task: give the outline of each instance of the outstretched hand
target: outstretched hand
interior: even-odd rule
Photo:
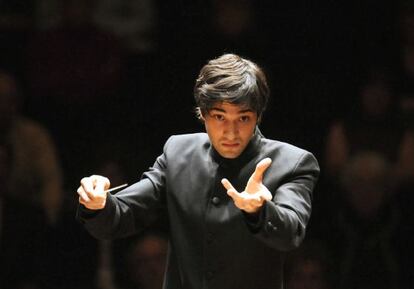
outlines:
[[[264,186],[262,182],[264,173],[270,165],[272,161],[270,158],[265,158],[258,163],[255,170],[249,179],[246,186],[244,191],[240,193],[236,190],[228,180],[224,178],[221,182],[226,189],[228,194],[233,200],[236,206],[240,209],[248,213],[254,213],[258,212],[263,205],[266,200],[271,200],[272,196],[269,190]]]

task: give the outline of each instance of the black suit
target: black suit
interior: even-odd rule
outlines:
[[[170,224],[170,247],[166,278],[164,288],[173,289],[193,289],[212,288],[235,289],[274,289],[283,288],[283,266],[284,252],[298,246],[304,238],[306,226],[310,216],[312,191],[319,175],[319,168],[316,160],[311,153],[288,144],[266,139],[258,131],[243,153],[236,159],[224,159],[213,149],[207,135],[203,133],[174,136],[167,141],[162,155],[158,157],[153,167],[143,175],[142,180],[115,195],[109,195],[106,206],[103,210],[90,216],[83,206],[79,212],[79,216],[89,231],[98,238],[114,238],[135,233],[149,224],[151,215],[161,207],[166,208]],[[255,169],[256,163],[269,156],[273,161],[265,173],[263,182],[273,195],[273,200],[266,202],[258,217],[253,217],[239,210],[228,196],[220,181],[224,177],[228,178],[238,191],[243,191],[248,179]]]

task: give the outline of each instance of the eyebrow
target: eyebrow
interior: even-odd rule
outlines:
[[[210,111],[214,111],[213,110],[225,113],[227,112],[226,110],[219,108],[214,107],[210,109]],[[240,114],[248,112],[253,112],[253,110],[251,109],[246,109],[238,111],[239,115]]]

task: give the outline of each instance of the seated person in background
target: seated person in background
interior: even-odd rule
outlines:
[[[286,263],[286,277],[287,289],[325,289],[336,288],[332,283],[333,272],[332,271],[331,260],[327,249],[322,243],[315,240],[307,240],[299,249],[292,252],[288,255]]]
[[[16,81],[9,73],[0,70],[0,156],[2,175],[0,202],[1,203],[0,264],[2,269],[0,275],[2,288],[13,288],[25,282],[48,282],[40,279],[48,278],[38,270],[48,271],[46,260],[50,256],[48,228],[55,225],[60,213],[62,198],[62,177],[55,147],[51,137],[46,129],[38,123],[26,118],[19,113],[19,108],[21,100]]]
[[[163,284],[164,274],[166,266],[166,261],[168,246],[167,238],[163,234],[153,231],[147,231],[131,241],[124,255],[127,267],[127,280],[125,280],[126,288],[135,289],[161,289]]]
[[[343,168],[351,157],[359,152],[368,150],[377,152],[386,157],[393,167],[390,173],[397,181],[401,181],[409,179],[414,176],[414,135],[413,131],[405,128],[399,117],[398,104],[396,100],[392,83],[387,73],[380,70],[375,70],[369,74],[368,78],[363,82],[358,91],[357,100],[348,117],[333,123],[328,133],[326,146],[324,156],[324,162],[327,176],[336,180]]]
[[[399,245],[403,238],[408,237],[402,235],[399,227],[401,222],[399,211],[395,201],[394,190],[390,176],[391,166],[384,156],[374,152],[366,151],[353,156],[348,162],[341,175],[341,185],[342,189],[338,197],[339,206],[331,221],[329,240],[338,265],[339,280],[338,289],[385,289],[400,288],[402,263],[402,254],[411,254],[412,249],[402,252]]]
[[[19,111],[22,100],[20,96],[16,81],[11,75],[6,72],[0,70],[0,143],[1,149],[9,155],[9,174],[8,183],[4,185],[8,188],[6,193],[8,197],[19,202],[25,203],[42,210],[48,223],[54,223],[58,216],[62,198],[62,176],[56,150],[51,136],[45,128],[40,124],[21,115]]]

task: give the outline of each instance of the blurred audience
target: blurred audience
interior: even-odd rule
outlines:
[[[98,262],[96,274],[96,289],[115,289],[116,287],[113,255],[114,253],[113,242],[108,240],[98,240]],[[108,176],[111,181],[111,186],[114,187],[123,184],[128,183],[128,178],[125,169],[121,164],[120,158],[118,155],[121,151],[118,146],[108,144],[105,148],[109,151],[113,149],[117,152],[107,153],[98,153],[99,156],[106,155],[106,156],[110,155],[111,157],[105,160],[99,160],[97,174]]]
[[[91,21],[94,4],[93,0],[82,1],[76,0],[63,0],[60,12],[62,16],[61,21],[57,27],[35,33],[29,40],[27,64],[28,84],[33,96],[33,104],[38,106],[39,111],[44,109],[43,113],[52,113],[53,118],[58,118],[60,113],[67,113],[63,116],[68,120],[72,120],[79,116],[80,112],[101,106],[105,100],[118,88],[120,77],[121,66],[120,53],[117,40],[114,36],[98,29]]]
[[[165,1],[151,0],[102,0],[96,2],[93,13],[93,20],[96,26],[102,30],[115,35],[119,41],[122,52],[123,74],[121,92],[123,98],[118,98],[119,104],[126,116],[127,115],[136,114],[136,111],[140,111],[139,116],[132,119],[121,114],[118,118],[123,120],[122,127],[127,123],[131,126],[125,131],[141,131],[145,133],[150,133],[154,129],[149,119],[159,113],[160,103],[166,103],[165,95],[159,95],[160,83],[163,83],[163,73],[169,69],[164,69],[166,64],[161,60],[163,56],[158,52],[159,48],[159,36],[158,32],[159,26],[159,5],[165,5]],[[164,48],[168,54],[171,50],[171,42]],[[143,110],[142,107],[151,107],[151,110]],[[172,22],[167,25],[174,25]]]
[[[329,235],[323,236],[330,244],[338,269],[338,289],[378,289],[382,288],[387,289],[400,288],[402,263],[401,254],[407,254],[411,252],[400,252],[398,245],[401,239],[408,236],[402,236],[398,226],[400,221],[399,211],[395,201],[395,194],[391,174],[392,166],[381,153],[366,151],[355,154],[348,160],[341,174],[341,191],[336,200],[334,212],[329,221],[330,225]]]
[[[403,1],[400,5],[397,21],[397,31],[400,36],[398,46],[400,53],[399,63],[395,63],[399,70],[399,77],[398,92],[401,98],[401,108],[407,121],[409,121],[411,127],[414,128],[414,6],[412,1]]]
[[[82,1],[78,0],[61,0],[58,12],[61,16],[57,26],[44,30],[39,30],[33,34],[29,41],[27,52],[28,82],[30,90],[41,104],[47,106],[51,104],[68,105],[73,108],[72,113],[76,113],[74,106],[80,104],[90,106],[97,103],[102,102],[102,98],[111,94],[118,86],[120,78],[121,65],[119,45],[116,37],[109,33],[101,30],[92,22],[93,12],[95,1],[91,0]],[[62,108],[58,106],[56,109]]]
[[[156,35],[155,31],[157,27],[157,12],[156,1],[152,0],[143,0],[139,1],[127,0],[105,0],[101,1],[98,1],[94,14],[94,20],[97,25],[103,29],[112,33],[118,37],[121,41],[128,54],[144,54],[151,53],[156,47]]]
[[[161,289],[163,283],[166,264],[168,243],[165,235],[156,231],[146,231],[137,237],[130,240],[129,244],[125,253],[124,257],[126,261],[126,278],[120,284],[120,288],[131,289]]]
[[[71,289],[75,288],[82,289],[117,289],[114,278],[114,251],[112,242],[108,241],[101,241],[94,238],[87,233],[83,227],[79,225],[75,218],[78,201],[76,197],[72,192],[73,188],[68,188],[68,192],[65,196],[63,210],[56,234],[57,253],[58,259],[55,264],[55,277],[52,281],[52,289]],[[123,153],[122,144],[108,141],[98,146],[90,157],[93,161],[92,167],[88,168],[79,168],[78,174],[99,174],[111,176],[112,187],[128,182],[127,179],[125,168],[120,165],[120,157]],[[110,156],[107,158],[102,158],[102,156]]]
[[[24,283],[34,283],[38,285],[45,281],[42,273],[48,270],[50,263],[47,246],[50,245],[49,233],[56,224],[60,213],[62,198],[62,174],[55,147],[51,136],[47,130],[38,123],[20,114],[20,107],[23,100],[16,79],[8,72],[0,70],[0,137],[1,219],[0,245],[1,279],[2,288],[18,288]]]
[[[308,239],[302,244],[300,248],[288,254],[286,262],[286,289],[323,289],[338,288],[332,284],[333,279],[332,261],[330,256],[328,250],[322,242],[315,240]]]
[[[33,24],[35,0],[18,1],[7,0],[2,0],[0,3],[0,41],[1,45],[0,62],[0,66],[4,69],[11,71],[20,77],[24,74],[24,48],[26,45],[26,40]]]
[[[149,229],[137,235],[112,241],[97,241],[97,262],[93,280],[97,289],[153,289],[157,288],[161,289],[164,273],[167,250],[167,245],[166,232],[169,228],[165,214],[159,214],[159,217],[153,219],[155,229]],[[117,141],[109,141],[101,146],[95,153],[95,164],[97,169],[92,172],[110,177],[112,187],[127,183],[134,183],[139,176],[135,172],[143,170],[130,169],[127,164],[129,160],[134,159],[134,167],[138,166],[143,169],[150,164],[143,164],[145,158],[135,160],[135,156],[126,155],[126,151],[131,150],[126,145]],[[101,157],[104,155],[110,156],[103,160]]]
[[[260,22],[257,18],[257,11],[255,1],[247,0],[237,1],[239,0],[212,0],[212,11],[210,15],[210,27],[207,31],[212,34],[208,37],[215,40],[210,42],[213,49],[212,54],[218,54],[223,52],[223,48],[226,51],[236,51],[258,60],[262,58],[263,49],[265,48],[265,38],[260,29]]]
[[[121,64],[119,47],[116,37],[99,29],[92,21],[95,0],[63,0],[60,9],[61,20],[57,27],[34,33],[30,40],[27,53],[28,79],[30,90],[41,105],[58,104],[68,109],[72,108],[71,112],[76,114],[76,110],[80,105],[92,108],[94,104],[101,102],[103,97],[110,95],[119,86]],[[59,105],[54,109],[62,109]]]
[[[83,156],[89,149],[89,144],[102,135],[91,135],[92,131],[103,131],[95,128],[104,126],[110,130],[112,123],[108,113],[117,107],[118,98],[117,91],[120,85],[122,67],[121,54],[118,41],[115,36],[98,28],[92,21],[95,0],[61,0],[60,11],[61,18],[58,26],[42,31],[33,34],[29,41],[27,52],[27,77],[28,89],[31,95],[28,106],[33,115],[45,122],[55,136],[61,152],[62,163],[69,183],[73,183],[76,178],[72,175],[82,164]],[[81,153],[75,154],[71,153],[76,149]]]
[[[118,99],[121,101],[128,101],[134,105],[136,101],[140,103],[141,94],[147,94],[147,90],[150,88],[149,83],[153,81],[152,77],[157,77],[153,74],[154,68],[154,57],[158,48],[158,21],[159,17],[158,12],[158,2],[155,0],[143,0],[139,1],[127,0],[104,0],[100,1],[92,0],[80,2],[93,2],[89,5],[87,14],[88,22],[91,26],[109,39],[109,35],[116,39],[116,43],[120,58],[119,60],[122,67],[122,93],[127,95],[126,99]],[[37,25],[39,30],[49,30],[58,28],[64,20],[65,16],[58,12],[67,8],[65,6],[65,1],[53,0],[40,0],[37,6]],[[100,43],[97,50],[102,54],[112,52],[107,48]],[[124,110],[130,107],[124,104]],[[104,82],[100,85],[109,85]],[[112,65],[120,65],[117,63],[112,63]],[[89,43],[94,46],[94,41]],[[116,66],[112,69],[116,70]]]
[[[189,35],[189,48],[186,47],[182,49],[193,62],[202,64],[206,58],[228,52],[234,52],[256,60],[263,63],[270,58],[269,52],[268,43],[273,35],[265,35],[263,28],[263,19],[261,19],[258,10],[259,4],[251,0],[212,0],[205,3],[199,2],[193,5],[192,9],[186,6],[187,14],[192,13],[193,18],[187,15],[187,26],[184,31]],[[197,4],[203,8],[196,8]],[[188,67],[189,71],[195,68]],[[195,49],[198,53],[192,53]],[[272,65],[268,61],[267,65]]]
[[[374,69],[368,73],[368,77],[363,80],[357,92],[357,99],[348,116],[333,123],[328,132],[324,158],[325,172],[329,178],[333,178],[337,177],[350,158],[354,155],[365,150],[369,150],[377,152],[386,157],[393,167],[390,173],[390,177],[397,180],[409,179],[414,176],[414,135],[413,131],[407,128],[401,121],[398,105],[392,80],[387,72],[380,69]]]
[[[51,136],[46,129],[36,122],[25,117],[20,114],[20,107],[22,100],[17,82],[12,75],[0,70],[0,143],[3,155],[6,160],[8,177],[5,178],[7,186],[7,191],[4,196],[20,202],[29,204],[42,210],[48,222],[52,224],[56,222],[61,204],[62,198],[62,179],[61,170],[57,156],[57,152]]]

